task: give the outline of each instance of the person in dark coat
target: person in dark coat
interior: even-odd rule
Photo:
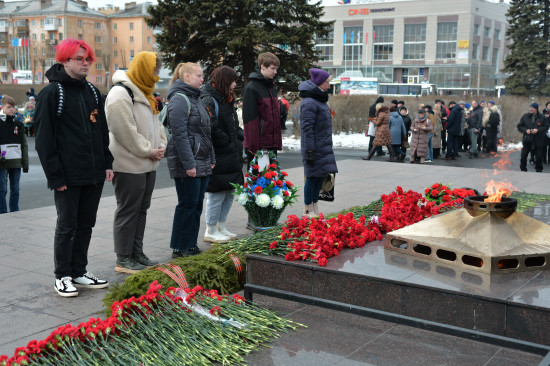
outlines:
[[[202,213],[204,198],[209,179],[216,162],[211,137],[211,122],[209,114],[200,98],[200,88],[203,82],[203,71],[197,63],[180,63],[174,72],[168,93],[169,104],[164,108],[168,108],[168,124],[172,137],[167,146],[166,153],[170,177],[174,179],[178,200],[174,215],[170,247],[173,251],[172,256],[174,258],[197,254],[201,251],[197,246],[197,240],[200,227],[200,217]]]
[[[36,102],[37,96],[35,93],[35,89],[32,87],[30,87],[26,93],[27,97],[27,98],[29,101],[32,96]]]
[[[533,147],[535,151],[535,168],[537,172],[542,172],[543,168],[542,158],[543,150],[545,143],[545,136],[549,126],[548,119],[543,116],[539,111],[539,105],[534,101],[529,108],[529,112],[522,116],[518,125],[517,124],[518,131],[523,134],[522,144],[523,144],[520,161],[520,171],[527,172],[527,156]]]
[[[410,162],[411,164],[415,163],[416,158],[419,158],[421,164],[424,164],[426,156],[428,155],[428,145],[429,135],[433,129],[433,127],[425,109],[420,108],[418,111],[418,115],[412,123],[411,128],[412,132],[412,136],[410,146]]]
[[[55,290],[61,297],[73,297],[79,295],[75,285],[90,288],[106,288],[109,281],[101,280],[86,270],[89,245],[105,180],[112,181],[114,174],[112,169],[113,157],[109,150],[109,132],[104,110],[104,104],[98,89],[85,79],[89,69],[96,59],[92,48],[84,41],[67,38],[56,47],[56,63],[45,73],[50,83],[41,91],[36,107],[35,118],[36,137],[35,147],[47,179],[48,188],[53,190],[58,215],[54,238]]]
[[[462,127],[462,123],[464,116],[463,110],[466,103],[463,101],[459,101],[459,103],[452,108],[449,116],[447,120],[447,131],[448,135],[447,140],[447,149],[446,156],[441,160],[456,160],[456,157],[458,157],[458,145],[459,139],[461,132]]]
[[[406,131],[406,133],[405,137],[407,141],[410,136],[410,129],[412,122],[411,118],[408,112],[408,110],[405,106],[401,106],[403,107],[399,108],[399,112],[403,120]],[[403,147],[402,148],[402,154],[406,155],[407,149]]]
[[[326,174],[338,172],[333,150],[332,135],[332,123],[330,111],[328,104],[330,74],[324,70],[313,68],[309,70],[311,78],[301,83],[298,88],[302,101],[300,107],[301,145],[301,151],[306,181],[304,188],[304,216],[311,216],[319,214],[317,203],[323,180]]]
[[[236,110],[233,102],[236,98],[234,90],[238,76],[234,69],[228,66],[222,66],[214,70],[210,77],[210,82],[205,84],[201,89],[201,98],[211,116],[212,129],[211,134],[217,164],[210,177],[206,191],[206,207],[205,218],[208,226],[203,240],[211,242],[226,242],[238,236],[228,231],[226,227],[226,220],[234,199],[234,189],[231,183],[242,185],[244,181],[242,169],[243,161],[242,151],[244,136],[243,131],[239,126]]]
[[[251,73],[249,77],[250,81],[245,87],[243,93],[243,118],[245,139],[244,144],[248,157],[248,161],[251,161],[258,150],[265,149],[272,151],[276,156],[277,150],[282,150],[282,137],[281,128],[280,107],[274,83],[274,78],[277,74],[277,70],[280,64],[279,60],[273,53],[268,52],[258,55],[258,65],[255,71]]]

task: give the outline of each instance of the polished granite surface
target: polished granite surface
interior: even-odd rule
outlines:
[[[255,302],[308,327],[284,333],[265,348],[247,356],[246,361],[251,365],[293,366],[316,365],[380,366],[385,365],[454,365],[519,366],[538,365],[542,356],[484,343],[359,316],[264,296],[256,295]]]

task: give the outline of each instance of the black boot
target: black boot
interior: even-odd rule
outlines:
[[[389,159],[386,159],[386,161],[393,162],[397,161],[397,159],[393,150],[391,146],[392,145],[387,145],[389,146],[386,146],[388,150],[390,157]]]
[[[365,160],[371,160],[371,159],[376,151],[377,147],[375,146],[373,146],[373,147],[367,156],[363,156],[362,159]]]

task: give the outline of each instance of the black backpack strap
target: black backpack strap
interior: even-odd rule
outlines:
[[[126,89],[126,90],[131,98],[132,102],[133,105],[134,103],[134,95],[132,90],[127,86],[121,82],[118,82],[113,85],[114,86],[120,86]]]

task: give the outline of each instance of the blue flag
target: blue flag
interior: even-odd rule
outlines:
[[[347,35],[348,34],[344,32],[344,43],[348,43],[346,41]]]
[[[18,38],[13,38],[12,41],[12,47],[17,47],[18,45]]]

